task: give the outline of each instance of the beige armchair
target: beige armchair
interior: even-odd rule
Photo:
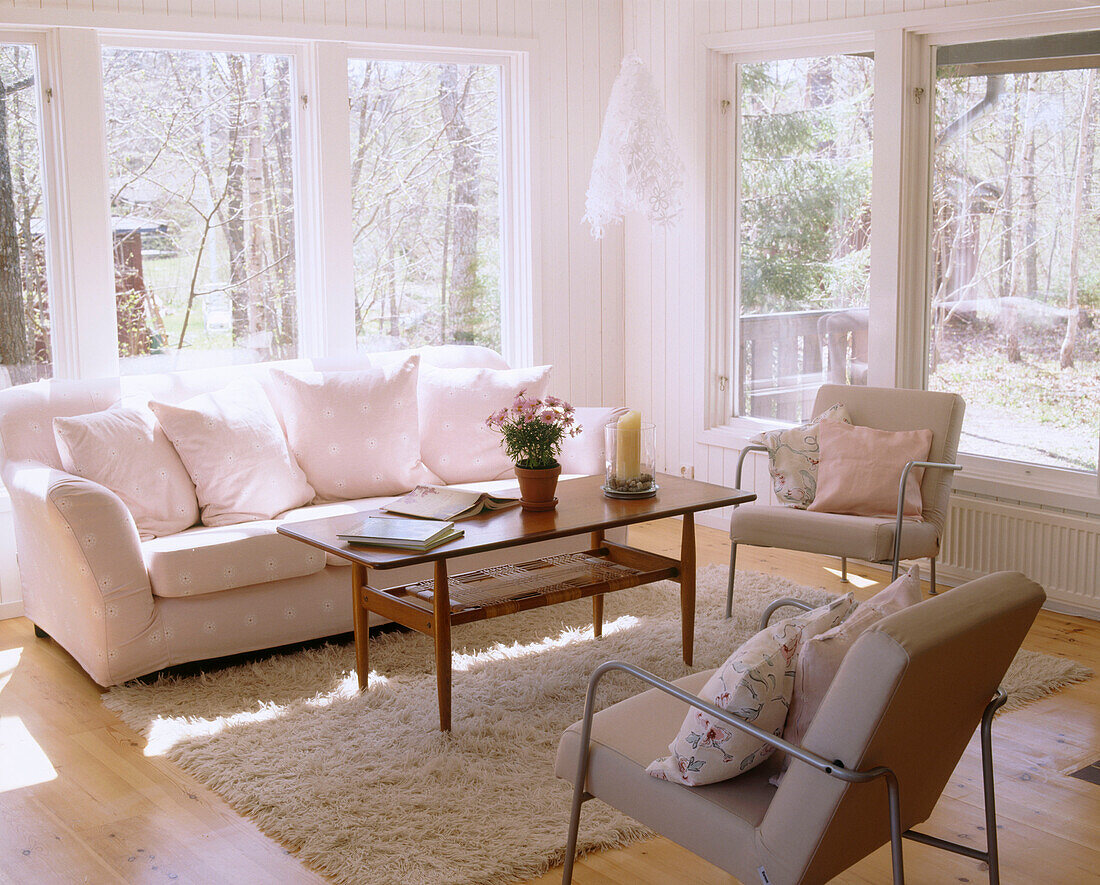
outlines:
[[[999,883],[991,739],[992,715],[1007,698],[998,686],[1045,598],[1042,588],[1016,573],[1003,572],[978,579],[889,616],[859,637],[845,658],[799,748],[695,697],[713,671],[697,673],[671,684],[628,664],[609,662],[598,667],[590,679],[584,717],[562,734],[556,762],[557,776],[575,782],[563,883],[571,882],[582,802],[597,797],[744,881],[776,884],[825,882],[884,845],[891,844],[894,885],[904,883],[902,839],[907,838],[988,863],[990,885]],[[776,788],[767,782],[775,770],[775,758],[729,781],[691,788],[648,776],[644,767],[664,754],[690,706],[705,709],[711,717],[776,746],[792,758],[790,767]],[[984,851],[910,830],[929,817],[975,729],[980,726],[987,846]],[[624,671],[655,687],[595,714],[594,700],[600,677],[611,670]]]
[[[896,515],[888,517],[868,517],[807,511],[794,508],[760,505],[736,507],[731,518],[731,546],[726,613],[727,619],[731,614],[737,548],[739,544],[779,548],[839,556],[842,563],[842,580],[847,580],[847,558],[891,563],[896,580],[899,560],[929,557],[931,590],[936,593],[935,567],[946,519],[954,472],[962,468],[955,464],[965,405],[958,394],[914,390],[825,384],[818,390],[812,414],[817,415],[836,403],[845,404],[854,424],[890,431],[932,429],[933,437],[928,461],[909,463],[899,478],[899,497]],[[902,518],[903,493],[910,468],[925,468],[921,484],[922,520]],[[738,461],[734,486],[740,487],[744,462],[750,453],[767,451],[763,445],[754,444],[743,447]]]

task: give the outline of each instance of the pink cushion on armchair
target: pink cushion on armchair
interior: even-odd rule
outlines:
[[[820,456],[816,497],[807,510],[812,511],[874,517],[888,517],[896,515],[899,484],[905,466],[909,460],[927,460],[934,432],[927,429],[893,432],[828,420],[820,424],[819,435]],[[922,512],[920,485],[923,469],[913,467],[906,482],[903,516],[920,519]]]

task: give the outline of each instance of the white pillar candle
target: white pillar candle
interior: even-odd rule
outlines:
[[[639,478],[641,473],[640,461],[641,437],[641,412],[634,410],[630,410],[617,421],[616,444],[616,466],[615,477],[621,482]]]

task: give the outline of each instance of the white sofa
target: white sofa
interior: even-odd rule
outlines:
[[[170,404],[225,386],[232,378],[251,377],[264,384],[272,366],[293,371],[352,369],[373,365],[370,354],[343,360],[304,360],[87,381],[44,381],[0,391],[0,474],[12,500],[19,566],[26,616],[67,650],[99,685],[109,686],[173,665],[340,634],[353,628],[348,563],[275,532],[279,522],[373,509],[394,497],[361,499],[305,506],[270,519],[216,527],[197,525],[179,533],[141,541],[132,516],[118,496],[100,484],[63,471],[53,432],[52,419],[103,410],[131,395],[145,395]],[[563,476],[597,473],[603,470],[603,427],[619,413],[611,408],[582,408],[577,411],[585,431],[562,449]],[[420,349],[422,366],[508,368],[502,357],[486,348],[451,346]],[[576,549],[576,539],[566,539],[485,555],[456,559],[453,572]],[[384,573],[387,585],[429,577],[426,567]],[[485,484],[501,488],[514,487],[514,481]],[[392,361],[394,353],[373,361]]]

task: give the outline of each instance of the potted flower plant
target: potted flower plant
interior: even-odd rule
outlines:
[[[521,506],[528,511],[553,510],[557,503],[554,493],[561,467],[557,460],[564,439],[578,435],[582,429],[576,422],[574,407],[558,397],[547,396],[543,399],[528,398],[525,390],[521,390],[509,408],[503,408],[486,418],[487,425],[502,434],[502,443],[508,456],[513,461],[521,493]]]

